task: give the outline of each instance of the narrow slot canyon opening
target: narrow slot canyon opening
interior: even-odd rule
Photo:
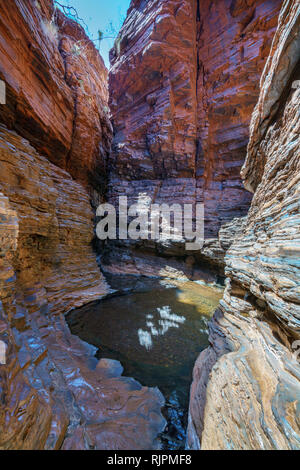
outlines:
[[[294,0],[116,0],[112,2],[75,0],[0,0],[0,449],[121,450],[155,450],[300,449],[299,416],[299,305],[299,211],[300,3]]]
[[[124,370],[122,375],[135,378],[142,386],[159,388],[166,401],[162,412],[168,424],[160,437],[162,449],[171,450],[184,450],[186,445],[189,399],[193,368],[197,357],[208,346],[209,322],[223,294],[224,271],[222,261],[218,267],[209,255],[204,263],[187,254],[183,248],[171,242],[165,253],[160,243],[145,242],[133,244],[132,251],[127,249],[126,243],[119,242],[119,246],[109,241],[104,245],[95,237],[94,249],[99,258],[99,265],[114,293],[99,301],[71,311],[66,318],[72,334],[97,348],[96,359],[111,359],[120,361]],[[128,32],[126,27],[120,32],[115,31],[114,48],[110,51],[111,69],[109,76],[109,102],[113,113],[116,101],[121,109],[128,96],[133,108],[145,99],[150,112],[154,114],[157,102],[155,95],[161,86],[154,81],[163,79],[163,74],[156,72],[154,63],[150,72],[151,90],[146,89],[147,95],[134,98],[129,96],[129,90],[124,97],[118,96],[118,84],[115,80],[114,64],[125,55],[132,45],[128,38],[132,32]],[[142,158],[147,159],[149,153],[154,177],[158,179],[153,188],[150,180],[143,188],[143,175],[133,175],[133,187],[137,184],[137,191],[132,200],[153,198],[153,203],[165,190],[163,180],[168,183],[168,168],[164,164],[160,149],[153,150],[160,137],[146,132]],[[122,110],[117,109],[117,124],[113,116],[114,132],[111,153],[107,157],[108,180],[108,191],[103,195],[106,202],[114,201],[114,192],[124,182],[114,180],[119,165],[123,168],[121,150],[127,143],[119,143],[119,125]],[[191,180],[196,192],[195,170],[190,170],[177,164],[176,150],[173,143],[170,157],[179,176],[193,174],[193,179],[187,179],[181,191],[185,192]],[[189,12],[191,16],[193,47],[196,47],[197,25],[193,15],[200,15],[198,2]],[[196,94],[199,75],[198,52],[191,67],[195,69],[195,77],[189,76],[194,88],[191,93]],[[133,266],[137,266],[137,258],[146,256],[138,275],[130,275],[131,267],[126,265],[129,255]],[[193,106],[187,116],[197,115],[196,96],[192,96]],[[169,138],[174,139],[176,125],[174,120],[168,130]],[[133,24],[136,13],[139,9],[139,2],[132,2]],[[160,276],[156,273],[172,271],[174,279]],[[188,166],[196,164],[196,147]],[[181,6],[174,8],[175,17],[180,17]],[[123,176],[127,179],[130,193],[130,170]],[[224,256],[224,250],[218,246],[212,249],[220,250],[220,258]],[[176,93],[173,89],[176,84],[171,83],[171,93]],[[149,267],[149,259],[153,266],[153,273]],[[168,189],[172,191],[173,178]],[[105,49],[105,61],[107,66],[107,54]],[[118,274],[122,271],[124,262],[124,275]],[[146,5],[140,4],[141,11]],[[174,65],[178,59],[173,58]],[[156,135],[159,130],[153,129]],[[180,81],[180,75],[175,79]]]

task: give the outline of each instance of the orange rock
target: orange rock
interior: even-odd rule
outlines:
[[[96,348],[90,346],[71,335],[63,316],[68,310],[99,299],[109,292],[109,287],[99,269],[90,243],[93,237],[93,213],[91,209],[88,194],[80,184],[74,181],[66,171],[58,168],[36,152],[25,139],[0,125],[0,340],[7,344],[6,365],[0,365],[0,449],[108,449],[156,449],[160,446],[157,436],[164,428],[165,421],[160,412],[165,400],[157,389],[143,387],[132,379],[121,376],[123,370],[118,362],[101,360],[99,365],[95,357]]]
[[[243,187],[240,177],[240,170],[245,158],[249,134],[250,117],[258,97],[260,75],[264,66],[275,30],[281,1],[244,1],[206,0],[199,2],[194,0],[174,1],[151,0],[147,2],[135,0],[131,4],[126,21],[111,53],[112,67],[109,78],[110,84],[110,102],[115,130],[111,160],[111,198],[122,193],[134,198],[144,191],[159,202],[174,202],[204,201],[206,209],[206,237],[215,237],[222,224],[247,213],[251,196]],[[135,180],[134,192],[127,186],[126,182]]]
[[[248,188],[255,192],[247,218],[225,257],[226,290],[212,321],[210,331],[210,347],[201,353],[195,365],[191,393],[187,444],[189,448],[206,450],[227,449],[243,450],[258,449],[264,450],[275,449],[285,450],[298,449],[300,440],[299,411],[300,384],[299,375],[300,303],[299,282],[300,278],[299,261],[300,244],[299,205],[300,183],[300,123],[299,119],[300,91],[296,84],[300,78],[300,4],[298,0],[286,0],[282,8],[267,64],[260,83],[260,95],[251,120],[249,147],[242,173]]]
[[[108,115],[107,71],[100,56],[80,25],[66,17],[54,7],[52,0],[30,0],[23,2],[13,0],[9,2],[1,1],[0,16],[0,78],[7,83],[7,106],[0,106],[0,120],[26,138],[42,154],[48,157],[50,161],[64,169],[68,169],[74,178],[82,181],[85,185],[99,190],[106,177],[106,161],[110,147],[112,131]]]

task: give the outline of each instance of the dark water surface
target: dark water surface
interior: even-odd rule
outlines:
[[[72,333],[98,348],[97,357],[120,360],[124,368],[124,375],[135,378],[143,385],[159,388],[166,400],[165,414],[168,424],[166,431],[162,434],[163,447],[170,450],[184,448],[190,388],[194,363],[200,352],[208,346],[208,323],[223,293],[222,289],[187,281],[155,280],[138,280],[126,290],[121,291],[123,295],[114,296],[73,311],[66,317]]]

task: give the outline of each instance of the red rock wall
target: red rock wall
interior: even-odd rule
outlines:
[[[94,187],[99,191],[105,178],[106,162],[110,147],[111,137],[111,126],[108,115],[108,107],[107,72],[102,59],[79,25],[54,9],[53,0],[0,0],[0,78],[7,83],[7,106],[0,106],[0,121],[16,131],[25,138],[42,154],[48,157],[51,162],[70,172],[74,178],[80,181],[87,187]]]
[[[159,390],[143,387],[133,379],[122,377],[123,367],[116,361],[95,359],[95,349],[71,335],[64,318],[65,312],[106,296],[110,289],[98,267],[91,243],[94,236],[94,215],[85,186],[96,199],[106,177],[106,162],[112,129],[108,118],[106,72],[101,58],[80,27],[59,13],[53,16],[53,1],[12,0],[0,3],[0,78],[7,82],[7,105],[0,105],[0,347],[6,346],[5,358],[0,357],[0,450],[75,449],[81,450],[130,449],[157,449],[161,446],[157,437],[166,426],[161,411],[164,400]],[[8,129],[2,122],[19,131]]]
[[[120,377],[123,369],[116,361],[102,360],[98,363],[94,356],[95,349],[71,335],[63,315],[71,309],[101,298],[109,293],[110,289],[99,269],[90,243],[93,237],[93,215],[87,193],[81,185],[73,180],[67,172],[60,169],[38,154],[29,143],[14,132],[0,125],[0,340],[7,345],[6,364],[0,365],[0,450],[81,449],[150,449],[158,447],[157,434],[162,431],[165,422],[159,411],[164,401],[159,391],[142,387],[132,379]]]
[[[300,438],[299,407],[300,387],[299,364],[300,314],[299,268],[300,236],[299,214],[300,174],[300,123],[299,118],[300,88],[295,85],[300,78],[300,0],[286,0],[281,10],[278,26],[264,73],[261,80],[260,95],[251,120],[248,152],[242,173],[247,185],[254,193],[250,210],[241,229],[225,257],[227,281],[224,296],[210,326],[210,347],[201,353],[195,365],[191,391],[187,446],[192,449],[212,450],[221,449],[249,450],[254,449],[299,449]]]
[[[239,174],[245,158],[249,132],[250,117],[258,97],[259,81],[276,27],[281,0],[266,1],[194,0],[151,0],[147,2],[132,0],[127,18],[111,54],[112,66],[110,74],[110,102],[115,130],[111,160],[111,199],[120,194],[126,194],[134,199],[144,192],[158,202],[177,202],[204,201],[206,208],[206,233],[207,237],[216,236],[220,225],[247,212],[252,197],[243,188]],[[134,180],[134,190],[125,183]]]
[[[114,168],[119,176],[134,179],[152,179],[188,177],[193,177],[195,168],[196,108],[195,88],[196,84],[196,33],[195,0],[173,1],[152,0],[148,2],[136,1],[132,2],[128,17],[121,33],[121,40],[117,39],[115,49],[112,53],[112,70],[110,74],[110,104],[114,119],[116,134],[114,142],[115,150],[112,156]]]

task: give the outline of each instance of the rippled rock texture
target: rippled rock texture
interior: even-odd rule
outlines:
[[[204,202],[206,210],[206,237],[215,238],[221,225],[247,213],[251,198],[250,194],[244,189],[239,174],[246,155],[251,114],[258,97],[260,76],[270,49],[281,1],[239,1],[151,0],[147,2],[140,0],[133,0],[123,27],[111,53],[112,67],[109,78],[110,86],[110,106],[112,111],[115,133],[111,158],[110,195],[111,200],[120,195],[125,195],[134,200],[146,193],[153,202],[177,203]]]
[[[213,449],[300,449],[300,432],[299,421],[300,371],[298,354],[300,331],[299,253],[300,247],[300,208],[299,204],[300,184],[300,140],[299,136],[300,82],[300,5],[298,0],[284,1],[280,15],[279,24],[262,78],[260,96],[251,121],[248,154],[242,173],[246,186],[256,192],[243,230],[236,238],[226,256],[227,287],[223,299],[211,325],[210,348],[202,353],[195,367],[190,406],[188,447],[192,448]]]
[[[96,263],[96,255],[92,248],[95,216],[91,206],[103,198],[107,175],[107,160],[112,133],[108,112],[107,71],[100,56],[79,25],[54,9],[52,0],[2,0],[0,4],[0,78],[6,82],[7,94],[6,104],[0,107],[0,339],[6,346],[6,364],[0,364],[0,449],[151,449],[159,447],[157,436],[163,429],[165,422],[160,412],[164,399],[158,390],[145,388],[132,379],[122,377],[122,367],[118,362],[95,359],[96,350],[71,335],[63,316],[69,310],[102,298],[111,291]]]
[[[123,367],[118,363],[103,360],[98,363],[94,356],[96,349],[85,344],[71,335],[62,315],[73,308],[101,298],[110,290],[99,270],[91,246],[93,235],[93,214],[87,193],[80,184],[75,182],[66,171],[60,169],[41,156],[23,139],[15,133],[0,126],[0,302],[0,340],[7,344],[6,365],[0,365],[0,449],[151,449],[159,446],[155,436],[164,428],[164,420],[159,412],[164,401],[159,391],[142,387],[132,379],[121,377]]]
[[[69,171],[74,178],[82,182],[97,199],[93,189],[102,193],[106,176],[106,169],[112,134],[108,108],[107,71],[100,55],[79,24],[67,18],[55,8],[52,0],[0,0],[0,78],[7,83],[7,106],[0,106],[0,120],[10,128],[15,130],[24,137],[43,155],[47,156],[51,162]]]

